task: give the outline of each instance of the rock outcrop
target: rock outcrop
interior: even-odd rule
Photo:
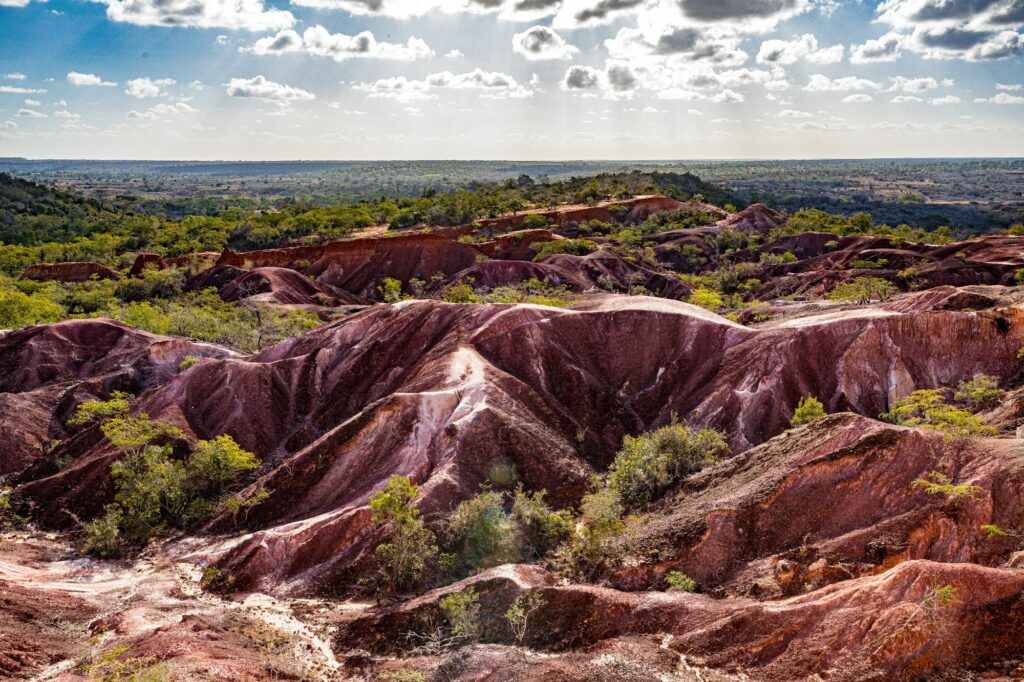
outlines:
[[[40,281],[54,281],[66,283],[80,283],[89,281],[93,279],[102,279],[117,280],[121,279],[121,275],[112,269],[95,262],[64,262],[60,263],[45,263],[29,266],[23,271],[22,278]]]

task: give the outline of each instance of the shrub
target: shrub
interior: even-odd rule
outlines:
[[[568,510],[552,511],[544,502],[546,491],[526,493],[521,486],[515,492],[511,512],[511,517],[516,527],[519,545],[526,560],[542,557],[573,535],[573,516]]]
[[[129,645],[119,645],[100,653],[92,660],[82,667],[82,671],[87,675],[89,679],[98,682],[167,682],[170,678],[167,668],[155,658],[149,657],[128,657],[124,656],[130,649]]]
[[[590,254],[598,249],[598,244],[593,241],[585,239],[563,239],[543,243],[536,247],[538,251],[533,260],[538,261],[549,256],[559,254],[566,254],[580,256],[584,256]]]
[[[382,285],[378,288],[383,300],[388,303],[394,303],[401,300],[402,292],[402,285],[400,281],[390,277],[386,277],[383,281]]]
[[[608,561],[612,554],[614,541],[625,532],[625,525],[622,520],[623,507],[619,492],[614,488],[603,484],[595,479],[593,491],[581,500],[579,525],[572,541],[567,545],[563,545],[560,551],[569,562],[573,572],[578,575],[591,575]]]
[[[64,318],[66,314],[64,308],[57,303],[41,298],[28,295],[11,287],[5,287],[0,281],[0,329],[15,329],[27,325],[54,322]]]
[[[989,406],[1005,393],[1004,389],[999,388],[997,379],[991,376],[983,374],[975,374],[971,380],[959,382],[953,397],[956,402],[963,404],[973,411],[979,410]]]
[[[243,449],[229,435],[222,435],[208,441],[199,441],[191,454],[185,467],[185,471],[191,491],[195,495],[207,498],[216,498],[223,494],[229,484],[244,474],[257,469],[260,463],[254,454]]]
[[[449,303],[468,304],[479,303],[480,299],[469,282],[463,281],[452,285],[444,289],[441,296],[442,300]]]
[[[201,357],[193,354],[185,355],[179,364],[179,371],[185,371],[196,365],[201,359]]]
[[[945,402],[944,391],[940,389],[923,389],[915,391],[908,396],[896,402],[890,411],[879,416],[884,420],[901,425],[936,430],[942,432],[948,441],[956,441],[973,437],[994,435],[996,430],[986,424],[982,419],[966,411],[957,409]]]
[[[695,581],[687,575],[678,571],[673,571],[668,573],[665,579],[667,587],[667,591],[672,592],[694,592],[698,589]]]
[[[485,491],[459,504],[450,516],[447,526],[447,533],[452,545],[457,548],[463,564],[471,570],[477,570],[505,563],[518,561],[521,557],[516,530],[509,515],[503,507],[504,496],[499,492]]]
[[[704,288],[697,288],[692,292],[687,300],[691,305],[695,305],[716,313],[720,311],[724,306],[722,298],[718,292],[712,289]]]
[[[103,515],[95,518],[84,525],[83,533],[78,539],[79,550],[100,558],[115,558],[121,555],[125,548],[120,531],[122,517],[116,505],[108,505]]]
[[[931,495],[941,495],[952,501],[957,501],[963,499],[974,499],[983,492],[981,488],[968,484],[953,484],[950,477],[938,471],[931,471],[925,477],[914,480],[911,485],[911,489],[920,489]]]
[[[808,396],[805,398],[801,398],[794,413],[790,424],[794,427],[801,426],[812,422],[827,415],[822,404],[819,400],[813,396]]]
[[[884,279],[868,277],[857,277],[851,280],[841,283],[834,287],[828,295],[831,300],[850,302],[860,304],[864,304],[874,301],[883,301],[887,300],[896,294],[897,290],[894,286]]]
[[[449,626],[451,635],[454,638],[468,641],[474,641],[479,638],[480,622],[480,608],[479,599],[474,589],[470,588],[462,592],[453,593],[443,598],[440,602],[440,607]]]
[[[379,572],[385,591],[408,589],[418,583],[427,564],[437,553],[434,533],[427,528],[420,517],[420,511],[413,503],[420,489],[404,476],[391,476],[384,490],[373,495],[369,503],[373,522],[384,529],[386,540],[377,546],[374,553],[379,565]]]
[[[518,595],[504,614],[506,619],[518,645],[522,644],[528,629],[530,616],[536,611],[543,606],[543,600],[539,592],[532,592],[527,595]]]
[[[75,414],[66,424],[70,427],[77,428],[86,426],[96,423],[103,423],[112,419],[126,416],[131,409],[135,397],[125,392],[115,391],[110,394],[108,399],[104,401],[88,401],[81,403],[77,406]]]
[[[619,494],[625,502],[633,504],[643,503],[657,498],[668,488],[683,478],[701,469],[730,451],[722,434],[713,430],[695,430],[681,424],[673,424],[636,437],[625,436],[622,448],[617,454],[609,470],[609,483]]]

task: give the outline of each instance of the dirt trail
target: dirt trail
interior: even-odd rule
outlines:
[[[68,545],[51,535],[19,533],[0,535],[0,592],[7,598],[21,594],[26,605],[42,600],[67,604],[72,622],[60,626],[74,655],[27,672],[34,673],[33,680],[65,680],[82,679],[73,671],[98,653],[120,645],[142,650],[141,654],[184,667],[195,667],[196,663],[245,666],[254,653],[244,650],[244,636],[254,640],[258,655],[268,655],[267,640],[274,640],[268,657],[287,664],[308,680],[336,679],[339,665],[329,644],[327,616],[338,608],[316,600],[280,600],[256,592],[234,599],[221,598],[201,589],[202,570],[198,565],[177,561],[181,549],[173,546],[153,549],[134,561],[112,562],[73,558]],[[34,631],[49,624],[24,622],[24,632],[16,632],[18,624],[0,623],[0,642],[7,637],[32,640]],[[172,645],[161,651],[159,647],[168,641],[176,644],[179,629],[188,641],[186,649]],[[241,645],[221,635],[242,633]],[[202,648],[214,639],[217,645],[206,652]],[[344,606],[358,611],[365,606],[354,604]]]

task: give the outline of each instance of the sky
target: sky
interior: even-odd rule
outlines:
[[[0,0],[0,156],[47,158],[254,160],[315,159],[512,159],[517,160],[945,157],[950,156],[1024,156],[1024,0],[319,0]]]

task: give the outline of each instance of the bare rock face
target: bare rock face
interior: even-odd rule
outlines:
[[[927,679],[930,675],[968,668],[1020,654],[1019,629],[1024,623],[1024,572],[962,564],[908,561],[877,575],[854,579],[769,604],[741,598],[720,601],[703,595],[654,592],[630,593],[594,586],[556,586],[544,572],[526,573],[515,567],[500,567],[394,607],[372,612],[341,625],[336,640],[337,650],[366,649],[381,653],[394,652],[408,632],[425,632],[427,623],[440,617],[439,600],[446,595],[472,587],[480,597],[484,642],[513,643],[512,635],[501,616],[518,594],[537,593],[543,606],[532,616],[525,641],[532,647],[556,651],[583,643],[592,647],[627,636],[658,635],[662,648],[728,673],[741,673],[754,680],[796,680],[823,673],[833,680],[900,679]],[[935,597],[936,586],[952,586],[957,601],[944,603]],[[543,671],[548,662],[537,660],[525,670]],[[584,679],[571,672],[561,679]]]
[[[750,206],[737,214],[728,217],[716,224],[721,229],[755,232],[766,235],[772,230],[784,224],[787,219],[785,215],[761,203],[757,203]]]
[[[745,328],[693,306],[654,298],[609,296],[588,300],[566,309],[521,305],[466,306],[425,301],[370,308],[242,361],[230,358],[203,362],[146,395],[141,407],[154,417],[173,422],[198,439],[228,433],[265,461],[261,483],[275,495],[250,511],[250,523],[266,530],[213,547],[207,555],[231,570],[241,583],[282,592],[302,590],[322,580],[337,581],[357,570],[371,541],[366,501],[393,474],[407,475],[423,485],[422,508],[434,518],[477,491],[495,460],[512,461],[528,489],[547,489],[554,504],[572,503],[587,490],[589,474],[608,465],[623,436],[667,424],[674,414],[729,433],[733,449],[739,453],[784,431],[799,398],[814,393],[832,411],[848,410],[874,417],[914,388],[947,385],[981,372],[1005,377],[1018,363],[1016,351],[1024,342],[1024,312],[1020,308],[974,313],[849,310],[792,320],[759,330]],[[42,515],[48,523],[67,524],[61,508],[89,517],[106,501],[92,492],[110,464],[108,452],[86,453],[73,467],[19,488],[21,494],[54,511]]]
[[[103,319],[69,321],[50,325],[28,327],[8,333],[0,339],[0,422],[4,435],[4,446],[0,451],[0,475],[17,471],[41,455],[40,447],[51,439],[61,439],[66,435],[63,425],[80,402],[106,396],[115,389],[137,394],[169,380],[176,372],[183,356],[228,357],[232,352],[210,345],[145,333],[118,322]]]
[[[22,278],[40,281],[55,281],[67,283],[77,283],[86,282],[94,278],[116,280],[121,279],[121,275],[109,268],[98,263],[90,262],[66,262],[62,263],[46,263],[29,266],[23,271]]]
[[[263,301],[285,305],[318,305],[322,306],[361,305],[368,304],[366,300],[342,290],[316,281],[296,271],[285,268],[265,267],[246,272],[238,271],[238,276],[220,288],[219,294],[223,300],[231,302],[247,298],[256,297]]]

